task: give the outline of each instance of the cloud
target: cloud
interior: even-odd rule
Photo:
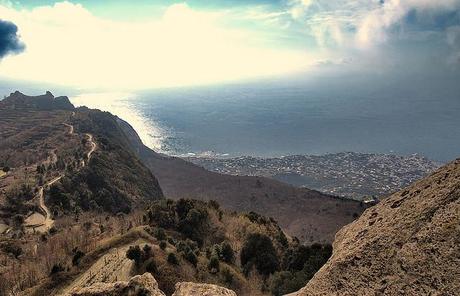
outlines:
[[[1,73],[10,78],[29,80],[40,80],[67,85],[90,88],[112,88],[129,89],[202,84],[280,74],[302,70],[309,66],[310,56],[302,51],[267,47],[261,42],[256,42],[264,36],[245,28],[235,28],[225,25],[225,11],[196,10],[183,3],[167,6],[160,17],[128,22],[110,20],[95,16],[82,5],[68,2],[61,2],[50,6],[43,6],[30,10],[18,10],[0,5],[0,15],[15,22],[21,29],[21,37],[27,45],[27,50],[24,54],[5,58],[0,68]]]
[[[395,26],[404,26],[404,18],[412,13],[421,15],[415,20],[422,22],[427,19],[429,20],[434,16],[439,15],[444,13],[455,12],[460,8],[460,0],[445,0],[441,1],[423,0],[388,0],[383,2],[381,6],[368,12],[358,25],[357,30],[356,39],[358,46],[364,47],[368,47],[378,43],[385,42],[388,38],[389,30]],[[431,29],[436,29],[433,22]]]
[[[420,30],[420,35],[426,33],[422,31],[436,30],[436,19],[444,14],[455,14],[459,23],[458,13],[460,9],[460,0],[444,0],[440,1],[428,0],[339,0],[334,1],[326,0],[290,0],[288,9],[293,19],[303,24],[314,38],[320,47],[329,47],[334,46],[352,48],[367,49],[391,40],[395,37],[401,38],[401,34],[416,34],[408,31],[415,30]],[[416,24],[409,28],[407,17],[415,14]]]
[[[20,40],[17,34],[18,28],[14,23],[2,20],[0,20],[0,59],[9,54],[13,54],[22,52],[25,48],[24,44]]]

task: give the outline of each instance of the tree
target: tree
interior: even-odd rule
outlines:
[[[268,236],[258,233],[250,234],[246,240],[243,246],[240,257],[242,265],[247,273],[249,271],[251,266],[254,265],[260,274],[267,276],[273,273],[279,269],[279,264],[278,255],[274,247],[272,242]]]
[[[187,251],[189,252],[184,253],[184,258],[189,262],[195,267],[197,266],[198,260],[196,256],[192,251]]]
[[[140,264],[140,262],[142,258],[142,252],[139,246],[135,245],[137,246],[130,246],[127,252],[126,253],[126,257],[131,260],[134,260],[135,263],[138,267]]]
[[[228,242],[224,242],[221,244],[220,251],[220,257],[224,262],[228,263],[232,263],[234,259],[234,252],[231,246]]]

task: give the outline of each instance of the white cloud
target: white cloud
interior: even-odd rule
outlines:
[[[298,0],[293,0],[289,2],[289,10],[293,19],[303,23],[307,29],[315,37],[317,42],[320,47],[334,46],[365,49],[372,47],[389,39],[389,32],[393,26],[400,24],[405,16],[411,11],[415,10],[419,13],[427,15],[450,11],[455,11],[460,9],[460,0],[386,0],[382,2],[378,0],[338,0],[334,1],[326,0],[310,0],[306,1]]]
[[[304,52],[275,49],[254,45],[255,33],[247,30],[226,28],[218,24],[225,17],[224,13],[195,11],[185,4],[176,4],[169,7],[161,18],[142,22],[118,22],[96,17],[81,5],[68,2],[62,2],[51,6],[38,7],[32,10],[16,10],[7,6],[0,6],[0,16],[18,25],[22,39],[27,46],[26,52],[20,55],[6,58],[0,65],[0,74],[9,78],[49,82],[82,87],[105,88],[140,88],[198,84],[256,77],[264,75],[274,75],[301,70],[309,66],[311,58]]]
[[[410,11],[415,10],[420,13],[438,13],[444,11],[448,11],[456,9],[460,6],[460,0],[444,0],[440,1],[426,0],[387,0],[381,7],[371,10],[359,24],[356,39],[359,46],[364,47],[369,47],[376,43],[384,42],[387,38],[387,30],[396,24],[401,22],[402,20]]]

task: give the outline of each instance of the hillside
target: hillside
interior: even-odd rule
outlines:
[[[330,256],[332,250],[330,245],[315,244],[310,246],[302,246],[297,240],[287,237],[274,220],[259,215],[255,213],[241,214],[225,211],[215,202],[208,202],[182,199],[177,201],[165,200],[154,202],[145,210],[123,217],[114,217],[102,220],[94,219],[85,220],[84,225],[92,221],[88,227],[77,224],[70,227],[71,238],[64,233],[56,233],[42,246],[45,250],[57,242],[70,252],[66,254],[61,251],[61,256],[52,261],[50,276],[43,277],[37,284],[25,290],[21,295],[94,295],[85,293],[98,290],[102,287],[108,288],[110,283],[129,281],[132,276],[151,273],[157,281],[159,289],[167,295],[178,293],[178,283],[187,282],[212,284],[228,288],[240,295],[281,295],[283,291],[291,292],[305,284]],[[33,258],[27,253],[18,259],[22,262],[26,260],[45,261],[43,257]],[[128,228],[122,227],[123,219],[129,219],[132,223]],[[286,278],[286,274],[296,273],[298,277]],[[181,290],[187,291],[188,284],[181,284]],[[2,282],[8,282],[10,276],[5,274]],[[81,240],[70,239],[83,236]],[[108,229],[103,232],[96,229]]]
[[[366,210],[360,218],[338,232],[334,245],[334,251],[330,260],[315,276],[304,289],[292,295],[298,296],[305,295],[457,295],[460,290],[460,201],[460,158],[426,178],[391,196],[376,206]]]
[[[274,180],[262,177],[250,177],[225,175],[208,171],[201,167],[177,158],[158,154],[143,145],[139,137],[128,123],[118,120],[128,136],[135,151],[158,179],[165,195],[171,199],[190,198],[204,200],[216,200],[226,209],[238,211],[254,211],[275,218],[288,233],[308,243],[319,242],[331,242],[336,232],[343,226],[354,220],[364,209],[364,205],[358,202],[323,194],[319,192],[307,189],[299,188]]]
[[[68,214],[76,215],[89,210],[98,211],[102,210],[110,213],[127,212],[140,205],[143,201],[162,198],[162,192],[156,179],[131,150],[127,140],[114,118],[110,114],[84,108],[75,109],[65,96],[56,98],[50,93],[35,98],[15,92],[0,102],[0,169],[3,173],[0,177],[0,233],[9,231],[10,235],[20,235],[25,231],[39,230],[42,225],[47,224],[46,230],[51,227],[51,218],[57,219]]]

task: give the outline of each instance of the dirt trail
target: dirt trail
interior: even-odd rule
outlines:
[[[69,131],[68,134],[71,135],[74,133],[74,129],[73,125],[72,125],[65,123],[63,124],[68,127],[69,127]]]
[[[49,209],[46,205],[44,199],[44,190],[46,187],[50,187],[55,183],[59,181],[65,174],[61,174],[61,175],[49,181],[39,188],[38,194],[39,200],[39,205],[41,209],[45,214],[45,219],[43,223],[36,225],[38,224],[25,225],[29,228],[33,228],[36,231],[41,232],[45,232],[49,230],[53,225],[54,221],[51,217],[51,213]],[[93,152],[96,150],[97,146],[93,139],[92,135],[88,133],[84,134],[86,135],[91,146],[90,150],[87,154],[87,162],[82,161],[82,167],[84,167],[89,161],[91,157]],[[68,124],[64,123],[65,126],[69,127],[69,131],[68,134],[71,135],[74,133],[74,129],[73,125]]]
[[[88,133],[84,134],[88,137],[88,140],[91,146],[91,148],[89,152],[87,154],[87,159],[88,159],[87,161],[88,163],[91,157],[93,152],[96,150],[97,146],[93,139],[93,135]]]

